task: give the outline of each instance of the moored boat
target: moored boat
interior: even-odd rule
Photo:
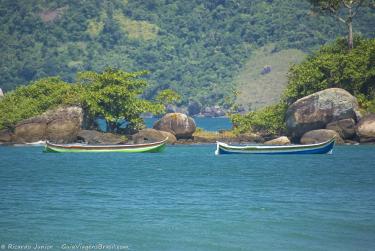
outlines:
[[[273,145],[255,145],[235,146],[220,142],[217,142],[217,147],[215,153],[216,155],[223,154],[332,154],[335,143],[335,139],[333,138],[329,140],[321,143],[301,145],[285,145],[281,146]]]
[[[55,144],[47,141],[45,145],[45,152],[118,152],[133,153],[156,152],[160,152],[165,148],[168,137],[162,141],[157,142],[140,144],[112,145],[102,145],[68,144]]]

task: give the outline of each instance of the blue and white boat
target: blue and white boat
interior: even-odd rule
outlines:
[[[215,153],[216,155],[225,154],[332,154],[335,143],[335,137],[329,140],[321,143],[301,145],[251,145],[239,146],[229,145],[225,143],[221,142],[217,142],[217,147]]]

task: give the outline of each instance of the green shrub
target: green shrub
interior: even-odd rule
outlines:
[[[284,120],[285,114],[287,107],[284,103],[275,105],[269,106],[259,110],[250,112],[244,115],[236,114],[230,115],[230,119],[233,124],[235,133],[258,132],[264,135],[278,135],[282,133],[285,129],[285,124]]]
[[[78,102],[77,96],[74,89],[70,84],[63,82],[60,78],[54,77],[44,78],[36,81],[27,86],[22,86],[11,92],[5,94],[5,95],[0,101],[0,129],[9,128],[7,129],[12,129],[17,122],[24,119],[41,114],[47,110],[62,104],[73,104]]]

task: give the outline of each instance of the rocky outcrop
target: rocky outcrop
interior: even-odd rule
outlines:
[[[352,139],[354,138],[356,134],[355,127],[355,121],[351,118],[347,119],[345,119],[337,121],[332,122],[328,124],[327,123],[326,129],[333,130],[337,132],[340,136],[341,138],[346,139]]]
[[[289,107],[286,114],[286,125],[290,136],[295,140],[297,140],[305,133],[312,130],[325,128],[328,123],[345,119],[352,119],[357,122],[359,115],[357,99],[348,92],[339,88],[330,88],[307,96],[298,100]]]
[[[10,143],[12,141],[13,133],[10,131],[6,129],[2,129],[4,130],[0,130],[0,144],[6,143]]]
[[[173,134],[177,139],[184,138],[192,138],[192,134],[194,133],[196,129],[196,125],[194,120],[190,117],[185,114],[179,113],[169,113],[165,115],[160,119],[161,120],[156,121],[153,127],[153,128],[157,130],[169,132]]]
[[[14,141],[18,143],[27,143],[34,142],[47,139],[46,138],[47,121],[45,118],[39,117],[36,117],[25,120],[24,120],[17,124],[15,129],[14,136]]]
[[[77,136],[77,140],[85,142],[89,144],[123,144],[127,142],[127,138],[123,135],[119,135],[110,133],[103,133],[98,131],[92,130],[80,130]]]
[[[81,108],[73,106],[74,107],[63,107],[47,111],[41,115],[24,120],[18,123],[15,127],[13,140],[17,143],[25,143],[34,142],[47,139],[52,142],[59,143],[70,143],[75,141],[82,125],[83,113]]]
[[[301,140],[301,144],[313,144],[323,142],[332,139],[334,136],[336,139],[336,143],[338,144],[342,144],[345,142],[344,141],[336,131],[325,129],[320,129],[316,130],[313,130],[306,133],[302,136]]]
[[[359,138],[361,143],[375,142],[375,114],[371,114],[362,118],[359,123],[358,123],[356,128],[357,134]]]
[[[208,107],[204,108],[202,112],[202,115],[206,117],[218,117],[225,116],[226,112],[226,111],[219,106],[215,105],[217,106]]]
[[[201,104],[199,102],[195,101],[190,101],[188,107],[188,112],[190,116],[193,116],[199,114],[201,110]]]
[[[148,128],[146,129],[140,130],[140,131],[132,136],[133,142],[137,144],[139,143],[150,142],[154,142],[161,141],[168,137],[167,143],[172,144],[176,143],[177,139],[176,138],[172,133],[164,131],[159,131],[154,129]]]
[[[288,137],[284,136],[280,136],[282,137],[279,137],[275,139],[264,142],[265,145],[287,145],[291,144],[291,143]]]

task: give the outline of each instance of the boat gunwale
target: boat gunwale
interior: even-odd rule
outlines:
[[[46,147],[50,147],[57,148],[66,149],[81,150],[79,149],[86,150],[92,150],[121,149],[132,149],[149,147],[161,145],[166,143],[168,139],[168,137],[161,141],[149,143],[135,144],[126,144],[118,145],[114,144],[108,145],[71,145],[57,144],[46,141]]]
[[[305,148],[306,149],[318,147],[322,147],[326,145],[330,144],[335,141],[335,138],[332,138],[326,141],[312,144],[298,145],[251,145],[235,146],[231,145],[221,142],[217,141],[217,145],[222,148],[229,150],[280,150],[296,150]]]

